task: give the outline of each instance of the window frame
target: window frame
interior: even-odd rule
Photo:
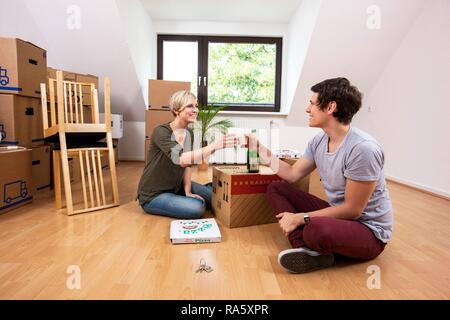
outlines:
[[[198,42],[198,76],[202,79],[206,76],[208,80],[208,60],[209,43],[251,43],[276,44],[275,89],[274,104],[260,104],[246,103],[242,104],[223,103],[228,106],[223,111],[243,111],[266,112],[280,112],[280,108],[282,67],[282,37],[259,37],[237,36],[181,35],[158,34],[157,39],[157,79],[163,80],[163,43],[166,41],[177,41]],[[202,105],[206,105],[208,89],[208,81],[206,81],[206,85],[199,85],[197,95],[199,101]],[[220,103],[215,103],[216,106],[220,106]]]

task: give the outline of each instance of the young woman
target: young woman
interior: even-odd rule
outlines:
[[[266,155],[264,161],[270,164],[280,177],[289,182],[294,182],[306,176],[317,168],[328,199],[325,201],[291,186],[285,182],[272,183],[267,189],[267,196],[274,213],[280,219],[279,224],[282,230],[288,237],[293,248],[282,251],[278,257],[279,263],[288,270],[295,273],[303,273],[331,266],[334,261],[334,254],[357,259],[373,259],[383,251],[392,234],[393,226],[392,208],[383,172],[384,160],[383,150],[379,143],[368,134],[350,125],[352,118],[361,107],[362,93],[345,78],[326,79],[312,87],[312,97],[306,111],[309,116],[309,126],[321,128],[323,132],[314,137],[309,143],[304,155],[292,166],[273,157],[264,145],[259,147],[259,154]],[[252,145],[257,145],[257,139],[251,135]]]
[[[181,219],[194,219],[201,218],[207,208],[211,208],[211,193],[212,189],[210,184],[204,185],[191,181],[191,166],[200,163],[202,159],[206,159],[217,150],[236,145],[239,140],[233,135],[226,135],[218,141],[198,150],[193,150],[193,131],[187,126],[195,122],[198,114],[197,101],[195,95],[188,91],[179,91],[172,95],[169,104],[175,118],[172,122],[158,126],[154,129],[149,150],[147,163],[139,183],[137,199],[146,213],[166,216]]]

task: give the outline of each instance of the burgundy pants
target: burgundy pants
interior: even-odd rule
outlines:
[[[371,230],[363,224],[354,220],[346,220],[329,217],[312,217],[309,224],[300,227],[290,233],[288,237],[291,244],[294,248],[305,247],[324,254],[333,253],[352,258],[359,259],[372,259],[376,257],[384,250],[385,245],[381,240],[377,239]],[[268,186],[267,193],[267,198],[272,208],[275,215],[284,212],[300,213],[316,211],[330,206],[327,202],[310,194],[293,187],[285,182],[273,182]]]

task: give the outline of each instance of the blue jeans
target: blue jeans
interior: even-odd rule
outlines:
[[[152,200],[144,204],[142,207],[146,213],[159,215],[181,219],[198,219],[202,217],[206,208],[211,209],[212,184],[210,183],[203,185],[192,181],[191,186],[191,190],[193,194],[200,195],[206,202],[199,199],[186,196],[183,187],[178,194],[172,193],[163,193],[159,195]]]

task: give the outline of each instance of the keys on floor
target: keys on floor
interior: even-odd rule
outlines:
[[[198,269],[197,268],[196,273],[200,273],[205,272],[209,273],[213,271],[214,269],[211,267],[206,265],[206,261],[203,259],[200,260],[200,265]]]

